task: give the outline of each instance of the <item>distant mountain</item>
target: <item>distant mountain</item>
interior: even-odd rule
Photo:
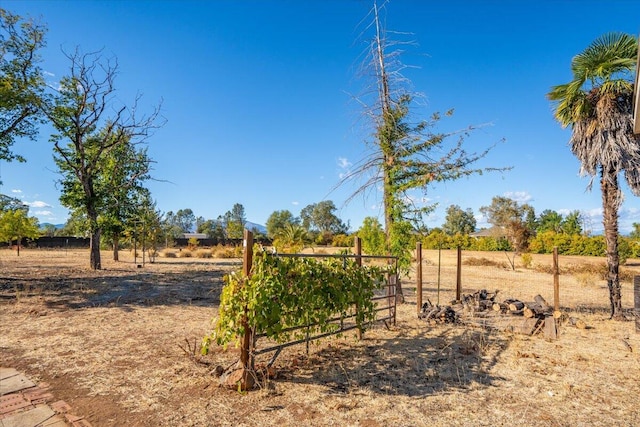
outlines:
[[[259,233],[264,234],[266,235],[267,231],[265,226],[248,221],[246,221],[245,225],[245,229],[252,230],[256,229]]]
[[[61,229],[66,225],[64,224],[58,224],[44,223],[40,223],[40,228],[43,229],[47,227],[52,226],[56,229]]]
[[[256,229],[259,233],[264,234],[266,235],[267,231],[265,226],[255,223],[248,221],[247,221],[245,225],[245,226],[248,230],[252,230]],[[40,223],[40,228],[43,229],[47,227],[52,226],[56,228],[54,229],[59,229],[64,228],[65,224]]]

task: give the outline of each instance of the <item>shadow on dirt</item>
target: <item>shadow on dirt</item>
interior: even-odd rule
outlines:
[[[57,270],[56,276],[34,277],[0,277],[0,302],[38,302],[53,310],[76,309],[88,307],[112,307],[173,305],[218,306],[224,275],[230,271],[230,267],[223,267],[176,272],[146,272],[136,273],[120,271],[102,271],[82,276],[71,270],[64,274],[64,270]]]
[[[326,394],[345,394],[355,392],[359,390],[388,395],[422,396],[459,389],[467,389],[475,385],[483,387],[492,385],[503,378],[492,375],[491,370],[511,341],[508,335],[493,331],[459,326],[441,326],[429,332],[416,334],[401,330],[396,337],[369,343],[365,340],[356,346],[346,344],[328,347],[312,355],[306,364],[309,368],[301,368],[286,374],[275,382],[289,382],[322,385],[327,387]]]

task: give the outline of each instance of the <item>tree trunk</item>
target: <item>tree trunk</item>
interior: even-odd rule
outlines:
[[[603,205],[603,217],[604,235],[606,244],[607,264],[608,269],[607,276],[607,283],[609,291],[609,296],[611,308],[611,319],[620,320],[625,320],[622,308],[621,289],[619,274],[618,229],[618,209],[621,202],[621,197],[616,172],[606,171],[602,168],[601,186]]]
[[[92,204],[88,204],[87,209],[87,216],[89,224],[90,234],[90,267],[95,270],[101,270],[100,244],[100,235],[101,237],[100,229],[98,225],[97,217],[98,217],[96,209]]]
[[[115,233],[113,237],[113,260],[115,261],[119,261],[119,234]]]
[[[100,245],[100,228],[96,228],[91,231],[90,238],[90,267],[95,270],[101,270]]]
[[[20,254],[21,238],[17,238],[17,256],[21,255]]]

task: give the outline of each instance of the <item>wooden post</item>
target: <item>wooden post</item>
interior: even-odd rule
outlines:
[[[441,264],[442,266],[441,257],[441,247],[442,243],[440,241],[438,249],[438,262],[437,283],[437,290],[436,305],[440,306],[440,298],[441,278]]]
[[[558,313],[560,312],[559,289],[559,273],[558,252],[558,248],[554,246],[553,253],[553,266],[554,288],[554,312]]]
[[[640,334],[640,276],[634,276],[634,302],[635,320],[635,324],[636,332]]]
[[[361,240],[357,235],[354,240],[355,252],[356,257],[355,260],[357,265],[360,266],[362,265],[362,257],[361,259],[362,253]],[[357,329],[357,336],[358,340],[362,340],[363,336],[363,330],[360,324]],[[358,306],[355,307],[356,311],[356,319],[359,310]]]
[[[240,386],[241,390],[247,390],[252,388],[255,382],[253,371],[253,362],[251,352],[251,348],[253,341],[253,331],[248,324],[248,307],[244,307],[244,315],[241,322],[244,332],[240,355],[240,367],[242,371]],[[245,228],[244,232],[243,249],[243,275],[247,281],[250,276],[252,264],[253,252],[253,233]]]
[[[461,301],[461,281],[462,259],[462,251],[461,246],[457,246],[457,266],[456,289],[456,301]]]
[[[422,286],[422,246],[421,242],[417,242],[416,245],[416,295],[417,315],[420,315],[422,306],[423,295],[422,294],[423,291]]]

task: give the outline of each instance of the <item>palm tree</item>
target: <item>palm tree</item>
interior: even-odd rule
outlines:
[[[275,234],[274,246],[279,250],[289,250],[295,253],[301,251],[307,241],[307,230],[302,226],[298,224],[288,223]]]
[[[622,193],[617,179],[622,171],[631,190],[635,195],[640,195],[640,139],[634,135],[632,114],[633,104],[633,76],[638,50],[638,40],[631,35],[619,33],[609,33],[598,38],[581,53],[573,58],[571,65],[573,80],[566,84],[554,86],[547,97],[555,103],[555,117],[563,127],[571,126],[572,132],[569,144],[571,150],[581,163],[581,174],[592,176],[590,188],[594,178],[599,175],[603,207],[603,222],[607,252],[607,279],[611,308],[611,319],[624,320],[621,301],[621,289],[619,277],[618,230],[618,210],[622,202]]]

